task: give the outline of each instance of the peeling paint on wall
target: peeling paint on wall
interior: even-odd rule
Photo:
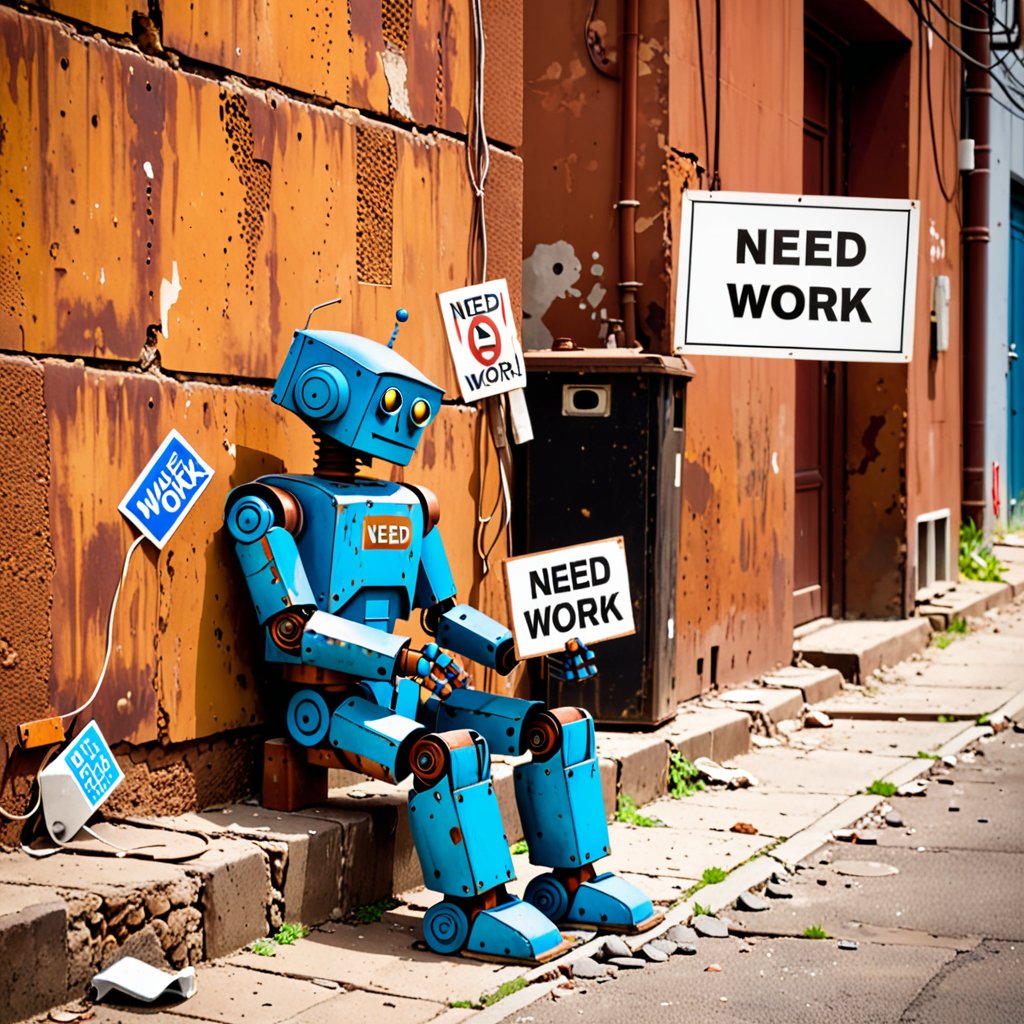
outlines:
[[[408,88],[408,69],[405,56],[390,47],[381,52],[380,56],[388,86],[389,94],[389,105],[394,112],[409,120],[414,119],[410,104]]]
[[[168,320],[168,314],[171,306],[176,302],[181,291],[181,287],[177,261],[172,261],[172,275],[170,280],[166,279],[161,280],[160,293],[161,325],[161,333],[165,339],[169,337]]]
[[[581,276],[582,265],[569,241],[562,240],[554,243],[538,243],[531,254],[523,263],[523,344],[526,349],[538,349],[550,347],[554,339],[550,329],[543,323],[543,318],[555,301],[569,297],[578,299],[581,294],[574,286]]]

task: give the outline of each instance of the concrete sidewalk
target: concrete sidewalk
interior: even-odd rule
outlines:
[[[0,963],[9,965],[2,986],[11,992],[7,1019],[15,1020],[82,993],[96,970],[126,954],[175,966],[200,962],[198,994],[190,1001],[146,1014],[182,1024],[185,1018],[243,1024],[243,1020],[315,1022],[343,1011],[372,1012],[402,1021],[497,1019],[556,985],[596,943],[581,934],[578,949],[539,971],[435,956],[422,948],[418,921],[436,895],[423,889],[405,818],[404,793],[368,782],[334,791],[329,806],[286,816],[246,804],[159,823],[207,833],[212,846],[201,858],[181,865],[67,855],[36,861],[20,853],[0,854]],[[686,706],[670,724],[653,734],[601,734],[599,744],[608,813],[627,794],[664,828],[612,823],[612,856],[605,864],[644,887],[668,915],[665,928],[689,919],[694,899],[715,909],[730,905],[740,891],[763,883],[781,864],[794,863],[878,806],[881,798],[862,793],[877,778],[903,782],[933,766],[917,752],[946,752],[978,737],[980,714],[1015,714],[1024,701],[1024,600],[983,614],[969,635],[949,634],[948,647],[931,646],[840,691],[835,671],[795,667],[714,700]],[[726,761],[756,777],[758,785],[745,789],[711,788],[678,801],[665,795],[671,752]],[[293,945],[274,947],[274,957],[237,951],[285,921],[325,922]],[[494,777],[512,840],[519,838],[511,789],[511,763],[498,763]],[[831,729],[799,728],[808,697],[837,717]],[[100,1007],[95,1019],[102,1022],[142,1015],[129,1007]],[[518,854],[516,892],[538,871]],[[702,887],[703,873],[714,867],[728,873],[724,882]],[[473,1008],[498,991],[513,992],[491,1009]],[[756,834],[730,831],[738,823],[755,826]],[[354,913],[380,920],[352,924]]]

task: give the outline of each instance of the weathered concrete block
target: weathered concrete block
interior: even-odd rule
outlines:
[[[800,689],[805,703],[815,703],[829,699],[840,692],[842,684],[842,674],[837,670],[825,667],[786,666],[762,677],[765,686],[789,688],[794,687]]]
[[[749,750],[750,719],[745,713],[732,710],[701,708],[692,713],[682,713],[662,730],[671,746],[689,760],[693,761],[700,757],[710,757],[719,762],[733,758]]]
[[[855,620],[840,622],[825,626],[797,640],[794,645],[794,655],[810,663],[837,669],[852,683],[861,684],[875,671],[886,665],[894,665],[926,647],[933,629],[927,620],[918,618],[902,620]]]
[[[199,858],[189,863],[189,871],[203,880],[200,902],[203,917],[206,959],[212,959],[226,955],[267,934],[268,927],[267,912],[271,897],[270,879],[266,856],[259,848],[246,841],[219,838],[213,842],[210,849]]]
[[[600,756],[618,762],[618,792],[628,795],[639,805],[663,796],[666,790],[669,747],[663,737],[640,734],[602,732],[598,734],[597,747]]]
[[[66,906],[53,889],[2,884],[0,888],[0,990],[7,998],[0,998],[0,1024],[22,1020],[66,1000],[68,988],[67,933],[68,919]]]

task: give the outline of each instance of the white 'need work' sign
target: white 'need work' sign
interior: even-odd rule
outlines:
[[[635,633],[623,539],[618,537],[509,559],[503,564],[517,654],[521,658],[551,653],[564,649],[566,642],[575,638],[587,644]]]
[[[462,397],[468,402],[525,387],[526,382],[522,352],[513,317],[507,282],[501,279],[438,294],[443,320]]]
[[[919,221],[918,201],[742,193],[684,192],[675,320],[675,350],[681,354],[749,356],[844,361],[910,362],[913,343]]]

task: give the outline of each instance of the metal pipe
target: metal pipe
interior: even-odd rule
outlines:
[[[636,208],[640,205],[636,198],[637,124],[639,0],[623,0],[620,54],[621,58],[621,86],[620,195],[617,205],[619,220],[620,305],[625,347],[630,349],[636,347],[637,321],[637,293],[641,283],[636,280]]]
[[[964,49],[981,67],[968,62],[965,85],[968,125],[975,142],[975,169],[965,175],[965,206],[962,232],[964,275],[963,404],[963,482],[961,508],[962,520],[972,519],[978,526],[983,526],[986,506],[985,485],[985,422],[989,219],[990,165],[990,103],[991,99],[989,15],[985,4],[970,4],[963,7],[964,22],[979,30],[964,33]]]

